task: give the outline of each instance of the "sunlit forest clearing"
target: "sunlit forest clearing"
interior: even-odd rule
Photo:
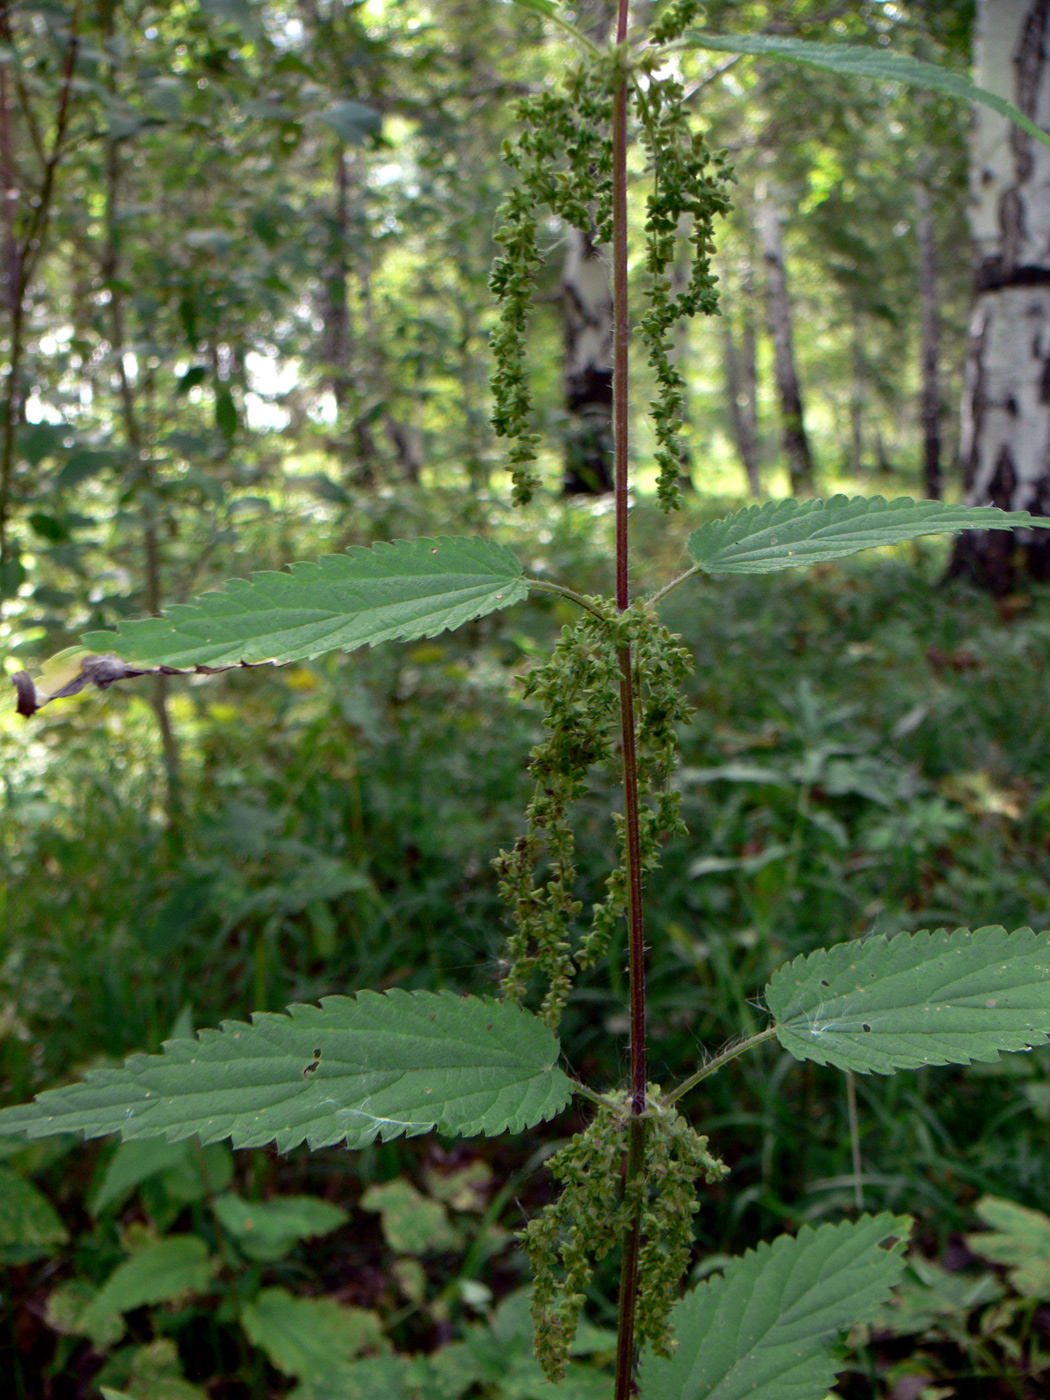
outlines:
[[[0,647],[11,688],[0,713],[0,1395],[38,1400],[1039,1400],[1050,1378],[1050,696],[1050,391],[1050,6],[1043,0],[670,0],[446,0],[17,0],[0,6]]]

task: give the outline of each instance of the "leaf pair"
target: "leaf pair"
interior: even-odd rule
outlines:
[[[525,578],[521,564],[507,547],[474,536],[383,543],[292,566],[288,573],[264,572],[167,609],[163,617],[121,623],[115,632],[91,632],[82,638],[85,648],[59,653],[35,682],[25,671],[15,676],[19,712],[28,716],[52,699],[73,695],[91,684],[104,690],[117,681],[151,672],[215,671],[242,666],[285,663],[386,641],[429,637],[525,599],[531,587],[553,587]],[[936,533],[965,530],[1049,527],[1050,518],[935,502],[836,497],[828,501],[771,501],[703,526],[691,535],[687,548],[697,570],[712,574],[755,574],[814,564]]]
[[[205,1144],[227,1138],[239,1147],[275,1142],[280,1149],[341,1143],[353,1147],[433,1130],[463,1136],[523,1130],[562,1111],[572,1094],[571,1082],[557,1066],[558,1040],[537,1016],[508,1003],[442,993],[395,991],[323,998],[320,1006],[296,1005],[287,1014],[259,1013],[250,1024],[230,1021],[193,1039],[168,1040],[161,1056],[132,1055],[122,1068],[91,1069],[80,1083],[43,1092],[32,1104],[0,1110],[0,1135],[23,1133],[34,1138],[78,1130],[89,1138],[118,1132],[126,1140],[163,1137],[173,1142],[197,1133]],[[1050,1039],[1050,934],[990,927],[977,930],[935,931],[851,941],[798,959],[775,972],[764,992],[778,1040],[793,1057],[860,1073],[885,1073],[919,1066],[994,1060],[1000,1052],[1028,1049]]]

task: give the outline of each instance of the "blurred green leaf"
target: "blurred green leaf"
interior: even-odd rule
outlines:
[[[380,133],[382,122],[381,114],[375,109],[353,100],[345,100],[333,104],[316,115],[336,134],[340,141],[352,145],[362,145],[368,137]]]
[[[272,1261],[282,1258],[300,1241],[327,1234],[341,1227],[349,1218],[347,1212],[323,1200],[308,1196],[279,1196],[263,1201],[249,1202],[234,1193],[226,1193],[213,1200],[212,1207],[221,1225],[248,1257],[261,1261]]]
[[[278,1369],[301,1380],[322,1382],[349,1359],[364,1350],[384,1349],[385,1344],[380,1319],[374,1312],[342,1305],[332,1299],[295,1297],[281,1287],[263,1289],[254,1301],[241,1307],[241,1321],[250,1339],[263,1350]]]
[[[117,1314],[122,1314],[144,1305],[172,1301],[186,1294],[205,1292],[218,1265],[210,1256],[205,1242],[195,1235],[171,1235],[141,1248],[111,1274],[81,1317],[81,1326],[86,1330]]]
[[[215,405],[215,418],[217,426],[227,439],[232,439],[236,434],[239,423],[238,413],[231,393],[227,390],[223,389],[216,394]]]
[[[91,1315],[88,1311],[98,1295],[98,1289],[85,1279],[71,1279],[59,1285],[48,1294],[44,1317],[49,1327],[63,1335],[87,1336],[97,1350],[107,1349],[120,1340],[125,1329],[122,1315],[111,1313]],[[85,1325],[85,1314],[89,1319]]]
[[[977,1214],[991,1230],[968,1235],[965,1242],[974,1254],[1008,1268],[1009,1281],[1021,1296],[1041,1301],[1050,1300],[1050,1219],[1043,1213],[994,1196],[983,1196],[976,1206]]]
[[[400,1253],[413,1255],[454,1250],[462,1244],[462,1237],[450,1222],[444,1205],[423,1196],[411,1183],[399,1178],[384,1184],[369,1187],[360,1199],[362,1208],[380,1213],[384,1236],[391,1248]]]
[[[24,1263],[53,1255],[68,1239],[68,1231],[49,1201],[37,1187],[6,1166],[0,1166],[0,1261],[10,1264]]]

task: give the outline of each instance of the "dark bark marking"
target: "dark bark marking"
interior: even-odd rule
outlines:
[[[997,254],[983,260],[976,269],[975,282],[976,294],[1010,287],[1037,286],[1045,286],[1050,284],[1050,267],[1034,265],[1007,266],[1002,255]]]

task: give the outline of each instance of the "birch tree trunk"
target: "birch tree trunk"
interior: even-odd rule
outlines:
[[[570,228],[561,288],[564,332],[564,393],[569,420],[565,441],[566,455],[563,489],[565,494],[602,494],[613,489],[612,452],[612,301],[608,261],[589,233]]]
[[[868,395],[868,379],[862,320],[859,308],[854,306],[851,311],[851,358],[852,380],[849,409],[849,458],[850,470],[857,478],[862,474],[864,465],[864,418]]]
[[[921,332],[921,393],[920,412],[923,442],[923,465],[926,494],[930,499],[940,499],[942,494],[941,463],[940,335],[936,280],[936,248],[931,196],[926,182],[921,178],[916,182],[915,195],[918,216],[916,228],[919,257],[920,324]]]
[[[728,308],[724,309],[721,319],[723,362],[727,400],[735,445],[747,477],[750,493],[757,498],[761,493],[760,466],[760,447],[757,416],[757,377],[755,325],[752,312],[753,282],[751,267],[748,262],[743,268],[740,279],[741,301],[741,330],[738,345]]]
[[[971,148],[971,223],[976,246],[976,299],[972,318],[961,417],[961,450],[969,502],[1050,514],[1050,151],[983,104],[975,115]],[[1043,130],[1050,130],[1050,69],[1047,52],[1050,0],[978,0],[975,52],[976,83],[1010,99]],[[1050,542],[1019,532],[968,532],[958,537],[949,573],[966,575],[997,593],[1008,592],[1023,577],[1050,578]]]
[[[812,459],[804,422],[804,411],[795,358],[792,311],[784,258],[779,212],[771,190],[767,187],[758,191],[757,223],[766,273],[766,302],[768,326],[774,349],[774,371],[781,410],[784,448],[793,493],[808,490],[814,481]]]

